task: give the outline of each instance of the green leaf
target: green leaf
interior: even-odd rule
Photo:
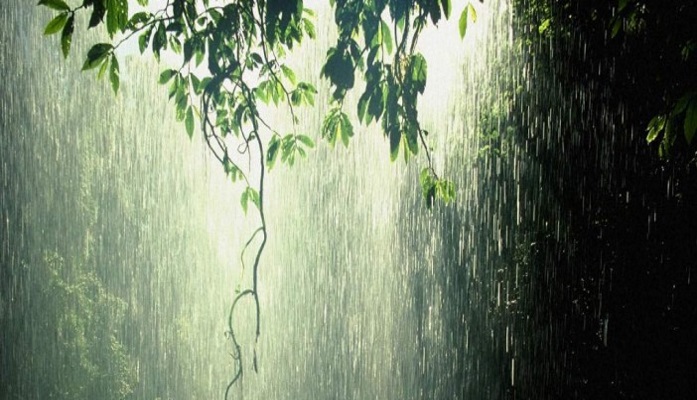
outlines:
[[[97,79],[102,79],[106,72],[109,66],[108,58],[105,58],[103,62],[100,64],[100,68],[97,77],[99,78]]]
[[[188,135],[190,139],[193,137],[194,125],[194,118],[193,111],[191,106],[189,106],[186,112],[185,125],[186,130]]]
[[[388,54],[391,54],[393,49],[393,41],[390,29],[388,25],[385,21],[381,20],[381,24],[382,44],[384,45],[386,50]]]
[[[150,42],[150,39],[154,26],[145,30],[143,34],[139,36],[139,49],[141,54],[143,54],[145,50],[148,46]]]
[[[95,68],[100,65],[103,60],[107,57],[109,53],[113,48],[112,44],[106,43],[97,43],[88,51],[87,58],[83,66],[82,71],[87,70]]]
[[[411,78],[412,82],[419,93],[423,93],[425,89],[427,76],[427,66],[425,58],[420,54],[416,54],[412,56],[410,66],[411,74]]]
[[[43,5],[49,8],[60,11],[70,11],[70,7],[62,0],[40,0],[37,5]]]
[[[436,183],[436,192],[437,196],[441,198],[445,203],[449,203],[455,199],[455,187],[452,182],[447,180],[439,179]]]
[[[281,65],[281,69],[283,73],[294,86],[296,83],[296,77],[294,71],[285,65]]]
[[[270,171],[274,165],[279,153],[278,151],[280,147],[280,142],[277,135],[274,135],[270,141],[267,151],[266,158],[267,166]]]
[[[160,84],[165,84],[170,81],[172,77],[174,77],[177,73],[177,71],[173,69],[169,69],[165,70],[160,74],[159,81]]]
[[[133,15],[130,19],[126,25],[126,28],[130,30],[135,30],[138,26],[139,25],[146,23],[150,19],[151,15],[149,12],[138,12]]]
[[[111,38],[118,31],[123,30],[128,22],[128,0],[107,0],[107,30]]]
[[[315,144],[311,138],[305,135],[299,134],[301,135],[297,135],[297,139],[307,147],[309,148],[313,148]]]
[[[66,23],[68,19],[68,13],[61,13],[50,21],[46,26],[44,31],[44,35],[51,35],[56,33],[62,30]]]
[[[164,24],[160,23],[154,36],[152,45],[153,47],[153,52],[159,61],[161,49],[166,48],[167,40],[165,28]]]
[[[441,0],[441,5],[446,19],[449,19],[451,14],[452,6],[451,1],[449,0]]]
[[[654,117],[649,123],[647,127],[648,133],[646,139],[648,144],[649,143],[653,142],[663,130],[665,126],[665,117],[659,115]]]
[[[693,98],[687,107],[685,114],[684,127],[684,131],[685,137],[689,145],[692,141],[697,130],[697,98]]]
[[[68,19],[63,29],[61,37],[61,48],[64,58],[68,56],[70,51],[72,39],[72,35],[74,31],[74,15],[71,15]]]
[[[246,215],[248,207],[248,202],[251,200],[256,207],[260,209],[260,200],[258,192],[254,189],[252,187],[248,186],[244,191],[241,196],[241,205]]]
[[[92,28],[98,26],[102,21],[106,11],[105,3],[102,1],[93,2],[92,1],[93,10],[87,27]]]
[[[242,194],[241,197],[240,202],[243,210],[246,215],[248,208],[249,193],[246,189]]]
[[[551,19],[550,18],[546,18],[546,19],[542,21],[538,27],[538,32],[539,34],[543,34],[550,26],[551,22]]]
[[[111,61],[110,72],[110,82],[115,95],[117,94],[120,86],[120,71],[118,62],[117,57],[113,56]]]
[[[458,27],[459,25],[459,32],[462,39],[464,39],[466,33],[468,21],[468,15],[469,7],[465,7],[460,17]]]
[[[468,3],[461,14],[459,21],[459,31],[461,38],[465,37],[468,25],[469,20],[476,24],[477,16],[476,10],[472,4],[473,3]]]
[[[615,38],[620,31],[622,27],[622,23],[623,21],[621,18],[617,17],[614,22],[611,29],[611,37],[614,38]]]
[[[401,139],[401,134],[399,126],[393,126],[388,127],[387,133],[389,137],[390,147],[390,158],[393,162],[397,159],[399,152],[399,147]]]

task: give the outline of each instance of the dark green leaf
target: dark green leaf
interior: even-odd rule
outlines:
[[[390,144],[390,157],[391,161],[395,161],[397,159],[399,151],[399,147],[401,139],[401,134],[400,130],[398,126],[388,126],[388,132]]]
[[[420,54],[416,54],[412,56],[410,65],[411,79],[412,83],[417,91],[420,93],[423,93],[425,89],[427,76],[427,66],[425,58]]]
[[[450,0],[441,0],[441,5],[446,19],[449,19],[451,14],[452,5]]]
[[[149,21],[151,14],[148,12],[138,12],[133,15],[128,22],[126,26],[127,29],[134,30],[140,25],[141,25]]]
[[[368,92],[364,92],[361,96],[358,102],[357,107],[357,114],[360,122],[367,124],[366,117],[366,113],[369,97],[369,96]]]
[[[111,38],[117,32],[123,30],[128,22],[128,0],[107,0],[107,30]]]
[[[106,8],[103,2],[99,1],[93,3],[93,9],[88,26],[90,28],[95,27],[101,23],[106,12]]]
[[[69,11],[70,7],[62,0],[40,0],[37,5],[43,5],[49,8],[60,11]]]
[[[70,51],[72,39],[72,35],[74,30],[74,15],[71,15],[68,19],[63,29],[61,37],[61,47],[64,58],[68,56]]]
[[[343,143],[347,148],[349,143],[349,139],[354,136],[352,125],[347,115],[342,112],[340,121],[341,137]]]
[[[280,141],[278,140],[278,136],[274,135],[269,143],[266,156],[266,160],[268,169],[271,170],[273,167],[278,156],[278,151],[280,147]]]
[[[82,71],[87,70],[95,68],[101,64],[108,55],[113,48],[112,44],[106,43],[97,43],[88,51],[87,58],[83,66]]]
[[[153,39],[153,52],[158,60],[159,60],[161,50],[164,48],[166,49],[167,40],[165,28],[164,23],[159,23],[157,30]]]
[[[159,77],[159,83],[161,84],[165,84],[171,80],[176,74],[177,76],[177,71],[173,69],[167,69],[162,72]]]
[[[46,26],[44,31],[44,35],[49,35],[54,34],[62,30],[66,23],[68,19],[68,13],[61,13],[49,22]]]
[[[150,38],[154,27],[150,27],[145,30],[142,35],[139,36],[139,49],[141,54],[143,54],[146,48],[149,46],[150,42]]]

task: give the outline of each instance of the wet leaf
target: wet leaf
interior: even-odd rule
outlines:
[[[190,139],[193,138],[194,126],[194,118],[193,111],[191,106],[189,106],[186,112],[185,123],[185,127],[188,135]]]
[[[390,29],[386,22],[382,20],[381,19],[381,23],[382,45],[386,47],[385,48],[388,54],[391,54],[393,50],[393,41]]]
[[[165,84],[170,81],[172,77],[174,77],[177,73],[177,71],[173,69],[167,69],[160,74],[159,81],[160,84]]]
[[[115,94],[117,94],[120,86],[120,73],[119,64],[117,58],[114,56],[111,61],[110,72],[110,82],[113,90]]]
[[[83,65],[82,70],[87,70],[95,68],[100,65],[102,61],[106,58],[113,48],[112,44],[106,43],[98,43],[93,46],[88,52],[86,61]]]
[[[465,7],[465,8],[461,14],[458,25],[461,38],[464,38],[466,34],[468,21],[468,17],[469,7]]]
[[[62,0],[40,0],[37,5],[43,5],[49,8],[60,11],[69,11],[70,7]]]
[[[68,19],[68,13],[61,13],[50,21],[46,26],[44,31],[44,35],[51,35],[61,31],[64,27]]]
[[[276,160],[278,157],[280,145],[280,141],[275,134],[270,141],[268,147],[266,157],[267,166],[270,171],[275,164]]]
[[[72,40],[72,36],[74,29],[74,16],[71,15],[68,19],[63,29],[61,37],[61,48],[64,58],[68,56],[70,51]]]
[[[309,148],[313,148],[315,144],[311,138],[305,135],[299,134],[301,135],[297,135],[297,139],[307,147]]]

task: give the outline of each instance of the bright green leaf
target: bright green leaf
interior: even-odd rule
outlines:
[[[661,116],[655,116],[649,123],[647,127],[648,133],[646,139],[648,143],[653,142],[663,130],[665,126],[665,117]]]
[[[471,2],[470,2],[467,7],[469,10],[469,16],[472,22],[475,23],[476,23],[477,19],[477,14],[476,10]]]
[[[293,85],[297,84],[296,83],[296,77],[294,71],[290,68],[285,65],[281,65],[281,69],[283,73],[288,79],[291,83]]]
[[[382,44],[385,46],[385,50],[386,50],[388,54],[391,54],[393,49],[393,41],[390,29],[386,22],[382,20],[381,21]]]
[[[49,22],[46,26],[44,31],[44,35],[51,35],[61,31],[64,27],[68,19],[68,13],[61,13]]]
[[[102,79],[106,72],[109,66],[108,58],[105,58],[100,65],[100,68],[97,77],[99,78],[97,79]]]
[[[313,140],[309,137],[301,134],[302,135],[297,135],[297,139],[307,147],[309,148],[313,148],[315,144],[314,144]]]
[[[468,15],[469,7],[465,7],[461,14],[458,26],[459,26],[459,30],[460,36],[464,39],[467,29],[468,19]]]

